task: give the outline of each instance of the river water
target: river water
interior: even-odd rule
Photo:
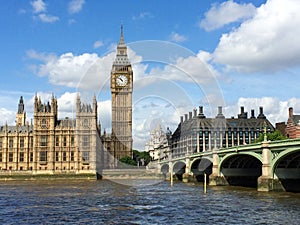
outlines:
[[[288,193],[262,193],[250,188],[226,187],[209,187],[205,195],[201,184],[186,184],[179,182],[175,182],[172,188],[168,182],[155,182],[150,180],[132,181],[126,185],[107,180],[92,181],[84,180],[75,181],[65,180],[49,181],[0,181],[0,224],[227,224],[300,224],[300,194]]]

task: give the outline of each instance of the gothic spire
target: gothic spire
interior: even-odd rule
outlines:
[[[125,46],[124,36],[123,31],[123,25],[121,24],[120,41],[119,39],[118,47],[119,46]]]

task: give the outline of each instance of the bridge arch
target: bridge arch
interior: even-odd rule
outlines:
[[[257,181],[258,177],[262,175],[262,156],[254,152],[244,152],[242,153],[232,153],[225,156],[220,162],[219,168],[219,172],[225,177],[229,185],[241,186],[252,187],[257,187]]]
[[[182,176],[185,172],[186,166],[185,162],[181,161],[178,161],[174,163],[173,167],[173,171],[176,176],[179,179],[177,180],[182,180]]]
[[[204,158],[197,158],[191,162],[191,171],[198,182],[199,181],[204,181],[204,174],[208,175],[207,178],[207,180],[209,176],[212,172],[212,159]]]
[[[166,175],[169,171],[169,165],[167,164],[163,164],[161,167],[161,173],[165,174]]]
[[[293,148],[287,149],[279,153],[274,159],[271,165],[272,172],[273,176],[273,178],[278,179],[279,179],[282,185],[286,191],[299,192],[300,192],[300,147],[297,147]]]

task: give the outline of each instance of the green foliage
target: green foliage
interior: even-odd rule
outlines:
[[[142,152],[135,150],[133,150],[133,158],[136,159],[140,159],[138,160],[144,159],[145,165],[146,165],[150,162],[151,158],[149,154],[149,152],[142,151]]]
[[[276,130],[272,133],[267,133],[267,140],[270,141],[283,140],[287,139],[286,137],[282,135],[280,131]],[[256,143],[264,141],[264,134],[260,134],[259,138],[255,140],[257,141],[254,142],[258,142]]]
[[[119,160],[120,162],[125,164],[130,165],[136,166],[137,165],[136,161],[131,158],[130,156],[125,156],[127,157],[124,157]]]

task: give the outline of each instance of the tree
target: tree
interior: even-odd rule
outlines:
[[[284,136],[283,136],[279,130],[276,130],[272,133],[267,133],[267,140],[269,141],[284,140],[288,138]],[[256,143],[264,141],[264,134],[260,134],[259,138],[257,138],[255,142],[258,142]]]
[[[119,160],[122,164],[123,163],[129,165],[136,166],[137,164],[135,160],[133,160],[130,156],[126,156],[122,158]]]
[[[149,154],[149,152],[142,151],[142,152],[135,150],[133,150],[133,157],[135,160],[136,161],[140,161],[138,160],[144,159],[144,163],[146,163],[143,165],[147,165],[150,162],[151,158]]]

